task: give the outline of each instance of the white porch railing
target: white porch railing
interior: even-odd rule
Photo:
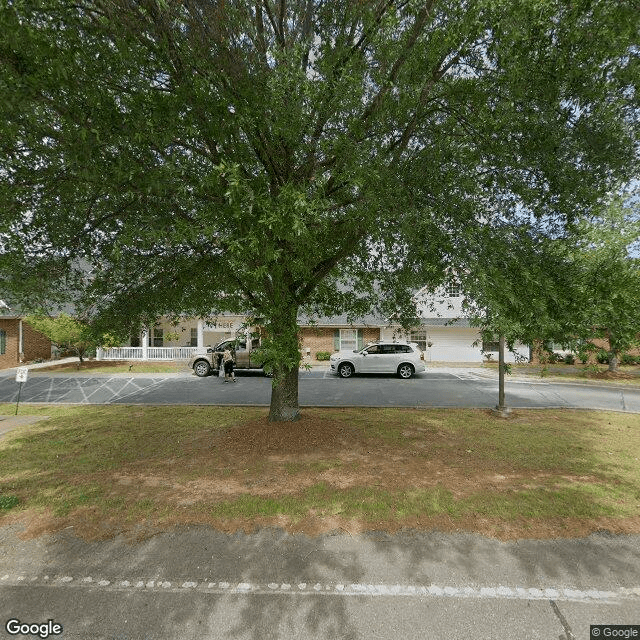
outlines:
[[[199,348],[195,347],[150,347],[146,348],[140,347],[117,347],[106,349],[99,349],[97,355],[97,360],[183,360],[187,360],[193,356]]]

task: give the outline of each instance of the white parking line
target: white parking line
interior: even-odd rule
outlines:
[[[109,391],[113,394],[114,393],[112,389],[108,386],[108,383],[115,379],[114,377],[109,377],[105,382],[101,384],[93,391],[87,396],[85,396],[85,398],[88,404],[88,399],[99,391],[100,391],[106,386]]]
[[[77,381],[78,387],[83,397],[83,399],[82,403],[84,404],[88,404],[89,402],[88,398],[82,386],[82,381],[80,380],[81,381]]]
[[[54,382],[55,378],[51,378],[50,380],[48,392],[46,401],[47,403],[51,402],[51,395],[53,390]]]
[[[131,385],[135,387],[135,391],[131,391],[130,393],[134,393],[142,388],[133,382],[133,379],[128,379],[124,385],[117,391],[114,391],[108,384],[113,380],[118,380],[121,378],[114,378],[110,378],[95,391],[93,392],[102,391],[106,386],[106,388],[112,396],[108,400],[108,402],[112,402],[120,397],[124,389],[125,389]]]
[[[123,394],[122,392],[128,385],[128,384],[123,387],[118,393],[113,395],[113,397],[107,402],[112,403],[118,401],[131,396],[139,392],[147,390],[157,385],[166,378],[153,378],[151,383],[150,383],[145,386],[139,386],[131,380],[130,381],[136,389],[136,390]]]
[[[640,600],[640,586],[606,590],[596,589],[582,590],[567,586],[545,587],[528,587],[497,585],[472,586],[389,584],[301,582],[290,582],[274,581],[261,583],[188,579],[168,580],[156,578],[132,577],[123,577],[108,579],[102,577],[58,575],[31,576],[21,574],[0,576],[0,586],[22,587],[31,586],[78,588],[97,588],[108,591],[157,591],[181,593],[188,591],[219,594],[223,593],[234,594],[264,595],[268,594],[305,595],[392,597],[427,597],[531,601],[538,600],[585,602],[598,602],[602,604],[617,604],[621,601]]]

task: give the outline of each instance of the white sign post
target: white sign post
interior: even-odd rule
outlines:
[[[16,371],[16,381],[20,384],[19,388],[17,401],[15,415],[17,415],[18,411],[19,404],[22,386],[26,382],[28,378],[28,371],[29,371],[27,367],[19,367]]]

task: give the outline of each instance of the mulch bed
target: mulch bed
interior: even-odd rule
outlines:
[[[255,420],[230,430],[220,437],[219,444],[221,450],[232,451],[238,454],[277,454],[281,455],[314,453],[328,449],[340,451],[346,442],[354,444],[354,440],[364,440],[362,434],[357,430],[349,427],[342,422],[319,419],[312,416],[304,416],[299,420],[291,423],[269,422],[265,419]]]

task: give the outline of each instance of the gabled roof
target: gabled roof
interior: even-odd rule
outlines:
[[[337,328],[366,327],[374,327],[379,328],[393,326],[397,325],[392,321],[379,315],[369,314],[349,321],[346,314],[327,317],[312,318],[303,314],[298,317],[298,322],[301,327],[314,327],[322,328],[333,327]],[[434,326],[471,327],[468,318],[450,317],[422,317],[416,326]]]
[[[17,319],[22,317],[23,315],[20,310],[14,307],[10,307],[4,300],[0,299],[0,318],[7,319]]]
[[[377,327],[385,326],[389,324],[388,320],[376,314],[367,314],[363,316],[354,318],[350,320],[346,314],[341,314],[334,316],[327,317],[327,316],[314,317],[301,313],[298,317],[298,325],[305,327],[311,326],[324,327],[360,327],[364,326]]]
[[[461,318],[431,317],[425,317],[421,319],[421,326],[442,326],[465,327],[471,327],[469,319],[465,318]]]

